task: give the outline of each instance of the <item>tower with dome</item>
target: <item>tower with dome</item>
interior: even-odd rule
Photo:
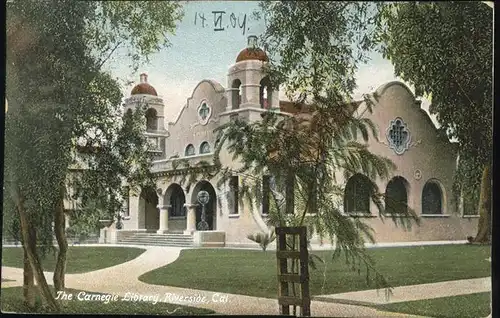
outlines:
[[[174,167],[179,159],[187,160],[192,168],[201,162],[212,162],[216,140],[214,129],[237,116],[251,121],[262,120],[262,114],[269,111],[290,114],[307,111],[306,107],[298,107],[291,102],[279,100],[279,90],[271,87],[271,82],[264,68],[269,59],[267,55],[258,45],[256,36],[249,36],[247,46],[241,50],[228,69],[226,85],[205,78],[197,84],[176,118],[165,119],[165,105],[154,87],[150,85],[146,74],[140,74],[140,80],[123,104],[125,112],[141,107],[145,113],[146,136],[153,145],[154,159],[151,169],[158,176],[156,187],[142,189],[137,193],[130,192],[124,203],[123,228],[117,231],[112,225],[105,230],[108,242],[208,246],[256,246],[246,236],[258,232],[268,232],[266,207],[258,208],[240,201],[237,194],[242,182],[236,173],[227,184],[217,187],[218,179],[201,179],[189,184],[184,181],[189,171]],[[457,147],[438,131],[411,91],[401,81],[382,84],[373,95],[378,95],[373,113],[367,112],[363,102],[354,103],[358,115],[370,119],[378,128],[378,140],[369,140],[368,147],[374,154],[390,158],[398,167],[388,180],[374,180],[389,198],[406,202],[422,219],[421,224],[410,231],[395,227],[385,216],[381,216],[366,192],[367,177],[357,173],[346,181],[340,175],[338,180],[345,188],[345,194],[338,200],[347,217],[361,217],[374,229],[377,242],[458,240],[474,234],[477,227],[477,217],[467,212],[463,200],[452,193],[453,178],[457,160]],[[198,230],[197,225],[201,219],[202,209],[198,201],[200,190],[209,193],[209,200],[205,207],[208,230]],[[238,164],[223,150],[220,155],[223,165],[236,168]],[[312,243],[319,242],[317,237],[313,236]],[[203,169],[216,169],[209,165]]]
[[[126,99],[123,105],[124,107],[124,112],[131,111],[140,106],[145,113],[146,135],[153,146],[152,149],[155,159],[162,159],[166,157],[165,146],[165,140],[168,135],[168,133],[165,128],[165,120],[164,111],[165,107],[163,99],[159,97],[155,88],[148,83],[148,78],[147,74],[143,73],[140,76],[140,82],[131,90],[130,97]]]

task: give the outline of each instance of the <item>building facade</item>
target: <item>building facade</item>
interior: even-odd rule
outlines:
[[[246,238],[248,234],[268,231],[266,216],[261,209],[250,209],[248,205],[235,204],[228,192],[237,190],[238,177],[233,178],[233,185],[216,186],[218,180],[199,180],[188,187],[184,181],[182,169],[175,169],[175,161],[181,158],[187,159],[192,166],[201,161],[211,162],[217,140],[213,129],[237,116],[253,121],[261,119],[261,114],[270,110],[283,113],[289,112],[289,103],[279,100],[279,91],[270,89],[268,79],[262,68],[268,60],[266,54],[256,46],[255,38],[250,36],[248,47],[241,51],[234,64],[229,67],[226,87],[212,80],[202,80],[195,88],[177,117],[172,122],[164,116],[165,103],[147,81],[147,75],[141,74],[141,83],[134,87],[129,98],[124,102],[125,112],[142,106],[146,112],[147,137],[154,146],[154,161],[151,168],[158,176],[156,189],[142,189],[140,193],[130,193],[124,210],[123,227],[117,231],[117,240],[141,232],[161,234],[174,233],[192,236],[199,242],[205,240],[215,246],[255,246]],[[410,90],[402,82],[391,82],[380,86],[375,92],[378,97],[372,113],[367,112],[364,104],[360,103],[356,111],[361,116],[370,118],[378,128],[378,141],[371,139],[369,145],[370,152],[389,158],[396,164],[397,168],[388,180],[375,180],[380,190],[386,193],[386,208],[391,209],[390,200],[404,202],[420,216],[421,224],[409,231],[395,226],[390,219],[379,215],[377,209],[369,199],[366,189],[367,177],[357,173],[348,180],[340,180],[345,186],[343,208],[346,215],[365,218],[366,223],[373,227],[377,242],[456,240],[463,240],[470,235],[474,235],[477,227],[477,216],[471,211],[465,211],[462,200],[453,196],[452,187],[458,154],[456,144],[450,142],[446,136],[439,133],[428,115]],[[197,198],[199,191],[208,191],[209,197],[205,212],[209,231],[199,231],[197,225],[201,219],[202,209]],[[233,165],[228,153],[221,152],[220,157],[223,165]]]

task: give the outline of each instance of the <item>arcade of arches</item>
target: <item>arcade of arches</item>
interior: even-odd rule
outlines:
[[[191,200],[187,202],[184,189],[178,184],[174,183],[168,187],[162,197],[163,205],[159,204],[158,193],[152,188],[144,188],[141,192],[139,203],[139,228],[152,232],[160,230],[164,230],[170,232],[180,232],[196,230],[198,224],[201,220],[202,210],[202,206],[198,203],[197,198],[198,193],[203,190],[208,192],[210,197],[208,204],[205,207],[206,221],[209,226],[209,230],[216,230],[217,195],[215,190],[211,183],[203,180],[197,183],[190,192]],[[168,213],[168,220],[160,218],[160,213]],[[190,206],[194,214],[191,223],[189,220]],[[159,223],[164,222],[164,224]]]
[[[351,214],[370,214],[370,180],[365,176],[358,173],[349,178],[345,188],[344,201],[344,212]],[[409,184],[407,180],[400,176],[396,176],[389,181],[386,187],[385,194],[385,210],[387,214],[399,214],[407,212],[408,208]],[[428,180],[423,188],[421,196],[422,215],[438,215],[444,213],[443,200],[443,192],[438,180]]]

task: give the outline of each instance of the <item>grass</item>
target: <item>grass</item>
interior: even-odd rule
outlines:
[[[478,293],[474,294],[456,296],[439,298],[407,302],[381,305],[376,306],[377,309],[394,312],[404,313],[429,317],[444,318],[460,318],[481,317],[485,317],[490,314],[491,293]]]
[[[146,283],[190,288],[271,298],[275,298],[277,294],[277,281],[276,256],[274,251],[233,250],[227,249],[199,249],[195,250],[183,250],[176,261],[166,266],[141,275],[138,279]],[[376,260],[376,267],[393,287],[400,286],[490,276],[490,262],[485,260],[490,254],[490,246],[458,245],[399,247],[369,249],[368,253]],[[313,253],[327,260],[326,265],[320,264],[317,270],[310,269],[310,295],[332,294],[376,288],[372,285],[367,285],[365,272],[358,273],[350,270],[343,257],[332,261],[332,251],[318,251]]]
[[[146,250],[138,248],[118,247],[76,247],[68,247],[67,262],[67,268],[66,273],[71,274],[89,272],[120,264],[131,260],[142,254]],[[2,266],[23,268],[23,249],[19,247],[9,247],[7,248],[2,248]],[[44,271],[53,271],[56,263],[56,257],[51,254],[42,259],[42,264]]]
[[[191,315],[200,315],[213,314],[214,312],[210,310],[159,302],[155,304],[148,302],[139,302],[121,301],[120,298],[116,301],[110,301],[107,304],[101,301],[92,301],[76,300],[79,290],[66,289],[66,293],[73,293],[73,300],[61,300],[61,313],[72,314],[115,314],[132,315],[136,314],[153,315],[174,315],[178,316]],[[28,308],[23,302],[23,292],[22,287],[12,287],[10,288],[2,288],[1,293],[1,308],[2,312],[30,313],[55,313],[49,311],[44,307],[40,305],[39,298],[37,307],[33,309]]]

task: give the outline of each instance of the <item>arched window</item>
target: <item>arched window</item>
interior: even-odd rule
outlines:
[[[208,142],[205,141],[201,143],[200,148],[200,154],[204,154],[212,152],[211,151],[211,150],[210,146]]]
[[[237,79],[233,81],[232,86],[232,109],[239,109],[241,102],[241,81],[238,79]]]
[[[268,76],[266,76],[261,80],[260,85],[260,90],[259,94],[260,98],[259,97],[261,108],[265,109],[269,109],[271,105],[272,97],[271,83]]]
[[[425,185],[422,192],[422,214],[443,214],[442,207],[442,192],[440,186],[434,181],[428,181]]]
[[[406,179],[402,177],[398,176],[390,180],[386,188],[385,199],[385,210],[387,214],[401,214],[407,212],[408,196],[407,189],[408,183]]]
[[[158,125],[157,120],[157,112],[155,109],[151,108],[147,110],[145,114],[146,120],[146,124],[147,130],[157,130]]]
[[[346,185],[344,197],[344,213],[363,213],[370,214],[370,186],[371,182],[367,177],[361,174],[354,174],[348,181]]]
[[[195,147],[191,144],[189,144],[186,148],[185,152],[185,156],[191,156],[195,155]]]

